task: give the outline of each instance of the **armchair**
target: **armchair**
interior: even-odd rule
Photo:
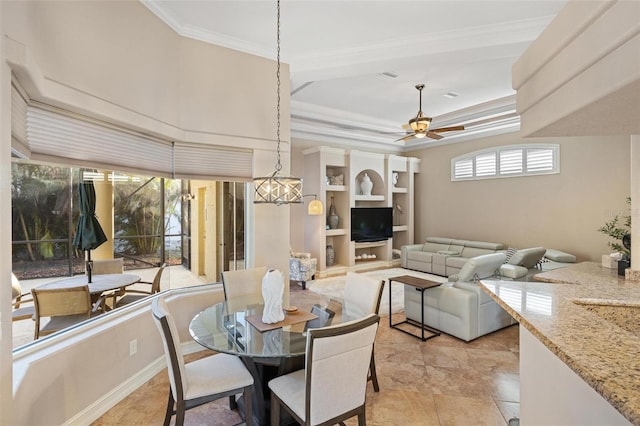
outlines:
[[[311,258],[310,253],[299,253],[291,252],[289,266],[289,275],[290,281],[297,281],[301,283],[303,289],[306,289],[306,281],[313,280],[317,266],[317,258]]]

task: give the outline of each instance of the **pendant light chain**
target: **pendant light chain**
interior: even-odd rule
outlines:
[[[276,165],[274,173],[269,176],[257,177],[253,178],[254,188],[254,203],[258,204],[263,203],[279,205],[288,204],[303,204],[303,199],[302,191],[303,185],[303,181],[300,177],[284,176],[279,176],[282,169],[280,148],[281,140],[280,136],[281,116],[281,72],[280,54],[281,50],[280,41],[280,17],[281,13],[280,0],[277,0],[277,67],[276,71],[277,83],[277,125],[276,129],[277,143],[276,151],[277,157]]]
[[[277,0],[277,69],[276,73],[277,81],[277,144],[277,154],[276,173],[282,169],[280,153],[280,86],[280,79],[281,81],[280,72],[280,0]]]

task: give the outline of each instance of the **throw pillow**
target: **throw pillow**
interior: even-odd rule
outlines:
[[[513,265],[517,265],[522,266],[528,269],[536,266],[540,260],[545,254],[545,248],[541,247],[533,247],[535,248],[530,248],[518,250],[511,258],[508,263]]]
[[[508,264],[513,255],[518,251],[518,249],[510,247],[511,248],[508,248],[505,254],[506,254],[506,259],[504,263],[507,264]]]

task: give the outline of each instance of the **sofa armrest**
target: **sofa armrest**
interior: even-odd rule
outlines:
[[[576,263],[576,256],[568,253],[553,249],[547,249],[545,253],[545,257],[550,260],[558,262],[567,263]]]
[[[412,251],[421,251],[424,245],[422,244],[414,244],[412,245],[405,245],[401,247],[401,266],[405,268],[407,267],[407,252]]]
[[[522,266],[516,265],[506,264],[500,265],[499,271],[500,275],[512,279],[518,279],[523,277],[527,275],[528,269]]]

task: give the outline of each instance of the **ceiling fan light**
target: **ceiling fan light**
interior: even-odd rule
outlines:
[[[408,122],[412,130],[416,133],[424,133],[428,130],[430,125],[431,119],[430,117],[419,117],[412,119]]]
[[[426,136],[426,132],[418,133],[417,131],[415,134],[415,138],[424,138]]]

